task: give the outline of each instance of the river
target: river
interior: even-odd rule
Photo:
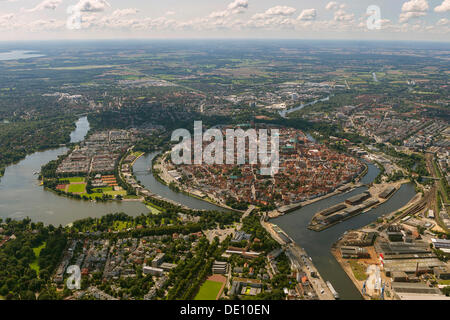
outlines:
[[[65,225],[76,220],[87,217],[100,217],[108,213],[123,212],[133,216],[149,212],[141,202],[116,202],[96,203],[66,198],[45,190],[38,184],[37,177],[34,173],[40,170],[41,166],[67,152],[67,148],[63,147],[56,149],[31,154],[18,163],[7,167],[4,177],[0,180],[0,217],[18,219],[29,217],[34,221],[41,221],[47,224],[60,225]],[[385,203],[370,211],[340,223],[321,232],[315,232],[307,229],[310,220],[316,212],[343,201],[349,197],[368,189],[361,187],[346,193],[333,196],[301,208],[287,215],[278,218],[271,221],[281,227],[293,240],[307,251],[324,279],[330,281],[342,299],[362,299],[361,295],[331,254],[330,249],[333,243],[347,230],[359,228],[372,222],[382,215],[396,210],[402,207],[416,194],[412,184],[405,184]],[[136,161],[133,168],[137,178],[147,188],[154,193],[183,204],[194,209],[219,210],[226,210],[213,204],[171,190],[166,186],[155,179],[149,169],[152,160],[159,152],[154,152],[143,156]],[[89,124],[86,117],[78,119],[76,129],[71,135],[71,142],[78,142],[82,140],[89,130]],[[370,163],[367,174],[360,181],[365,184],[372,182],[378,174],[379,169]]]
[[[367,190],[367,187],[360,187],[346,193],[332,196],[299,209],[287,215],[277,218],[270,221],[280,226],[297,244],[303,247],[311,258],[325,280],[329,280],[338,292],[341,299],[362,299],[361,295],[332,255],[330,251],[332,244],[347,230],[360,228],[374,221],[379,217],[401,208],[414,197],[415,193],[413,184],[405,184],[386,202],[368,212],[342,222],[321,232],[316,232],[306,229],[314,213],[344,201],[348,198]],[[151,191],[164,197],[186,205],[194,209],[225,210],[208,203],[173,191],[155,179],[149,170],[153,157],[159,153],[155,152],[144,156],[137,160],[134,166],[134,171],[138,180]],[[361,179],[361,183],[366,184],[371,183],[379,173],[379,169],[368,162],[368,170],[365,176]]]
[[[0,61],[18,60],[25,59],[44,57],[45,55],[34,52],[36,51],[24,50],[12,50],[14,51],[0,52]]]
[[[28,217],[37,222],[43,222],[46,224],[60,225],[65,225],[76,220],[88,217],[100,217],[109,213],[124,212],[132,216],[136,216],[142,213],[148,213],[149,211],[141,202],[120,202],[114,201],[97,203],[72,199],[57,195],[52,192],[44,190],[39,184],[37,177],[34,173],[40,170],[41,166],[67,152],[68,148],[62,147],[55,149],[49,150],[42,152],[37,152],[29,155],[23,160],[6,168],[5,174],[0,181],[0,218],[7,218],[20,219]],[[89,129],[89,124],[87,118],[83,117],[78,120],[76,129],[71,135],[71,142],[77,142],[82,141]]]
[[[298,244],[305,249],[308,254],[324,279],[330,281],[339,294],[341,299],[362,299],[361,295],[345,272],[340,266],[330,251],[332,244],[347,231],[353,229],[357,229],[369,224],[382,215],[387,214],[400,208],[406,204],[415,194],[415,190],[413,184],[404,184],[388,201],[373,209],[367,212],[342,222],[321,232],[317,232],[307,229],[307,227],[313,215],[319,211],[344,201],[349,197],[360,193],[368,189],[365,187],[361,187],[346,193],[336,195],[306,206],[295,211],[287,215],[271,220],[271,222],[277,225],[282,229]],[[368,183],[374,180],[377,175],[379,170],[374,165],[369,164],[368,173],[362,178],[362,183]]]
[[[134,163],[133,170],[138,181],[144,186],[152,192],[165,198],[187,206],[190,208],[199,210],[203,209],[208,210],[226,211],[227,209],[217,206],[209,202],[194,198],[185,194],[175,192],[154,178],[153,174],[149,170],[152,164],[152,159],[160,153],[158,152],[152,152],[141,157]]]
[[[311,102],[304,104],[303,103],[300,105],[296,107],[289,109],[279,111],[280,116],[284,118],[290,113],[300,110],[308,106],[310,106],[315,104],[319,102],[322,102],[329,101],[332,95],[326,97],[321,99],[317,99]]]

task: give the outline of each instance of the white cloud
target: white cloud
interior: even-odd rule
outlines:
[[[296,9],[291,7],[285,6],[276,6],[266,10],[265,14],[267,15],[276,16],[288,16],[294,14],[296,11]]]
[[[289,28],[294,28],[296,20],[291,17],[296,11],[296,9],[291,7],[285,6],[276,6],[266,10],[265,12],[255,14],[242,26],[250,28],[272,29]]]
[[[426,14],[425,12],[405,12],[407,13],[402,13],[401,12],[399,21],[403,23],[408,21],[413,18],[417,18],[423,16],[427,15]]]
[[[317,15],[316,9],[304,9],[300,14],[297,19],[300,20],[304,21],[315,20],[315,19]]]
[[[228,10],[224,10],[222,11],[218,11],[212,12],[209,16],[209,18],[223,18],[229,16],[231,14]]]
[[[336,10],[339,6],[339,5],[336,1],[332,1],[328,3],[327,4],[325,8],[327,10]]]
[[[408,21],[412,18],[416,18],[418,17],[425,16],[426,12],[429,8],[429,6],[427,0],[412,0],[405,2],[402,6],[401,13],[399,19],[401,23],[407,22]]]
[[[353,21],[354,19],[354,14],[347,13],[345,10],[341,9],[338,9],[334,14],[334,19],[335,21],[346,22]]]
[[[37,19],[39,20],[32,21],[26,25],[27,30],[29,30],[33,32],[44,31],[44,30],[49,31],[56,31],[62,29],[65,25],[65,21],[53,19],[46,20],[42,19]]]
[[[296,12],[296,9],[291,7],[285,6],[276,6],[266,10],[264,13],[258,13],[254,15],[253,16],[251,20],[264,20],[273,19],[291,16],[292,15]]]
[[[62,2],[62,0],[44,0],[35,7],[26,11],[31,12],[40,11],[46,9],[55,10]]]
[[[224,18],[235,14],[239,14],[245,12],[248,8],[248,1],[246,0],[236,0],[229,4],[225,10],[212,12],[209,16],[209,18]]]
[[[438,6],[434,8],[434,11],[440,13],[449,12],[450,10],[450,0],[444,0],[441,5]]]
[[[412,0],[405,2],[402,6],[402,12],[424,12],[428,10],[429,8],[429,6],[427,0]]]
[[[188,32],[192,31],[209,32],[216,30],[226,30],[233,34],[252,35],[264,35],[270,31],[287,30],[286,34],[292,35],[291,31],[302,31],[296,34],[322,34],[336,33],[347,34],[367,30],[367,14],[361,16],[357,13],[350,10],[351,6],[342,2],[346,0],[328,1],[325,7],[330,17],[322,18],[317,10],[312,8],[302,9],[281,5],[268,6],[252,15],[247,16],[241,14],[249,11],[249,0],[227,0],[223,6],[210,14],[191,18],[187,21],[182,19],[182,12],[176,12],[180,19],[174,19],[175,12],[171,11],[163,12],[161,17],[157,18],[144,17],[146,12],[136,3],[136,8],[112,9],[109,0],[34,0],[38,5],[31,10],[21,9],[21,14],[30,10],[39,11],[59,9],[66,4],[76,3],[75,8],[82,12],[82,29],[89,29],[94,35],[99,30],[112,34],[116,31],[158,31],[179,32]],[[424,21],[420,20],[408,23],[410,19],[427,15],[428,11],[447,12],[450,8],[450,0],[436,0],[430,8],[428,0],[403,0],[400,19],[392,22],[386,19],[382,19],[382,29],[397,33],[434,32],[444,34],[449,32],[449,18],[445,15],[438,22]],[[12,30],[23,31],[48,30],[52,32],[59,27],[64,30],[66,16],[61,16],[59,20],[48,19],[44,13],[34,21],[28,15],[12,14],[4,15],[0,14],[0,30]],[[4,4],[12,0],[0,0]]]
[[[80,0],[75,6],[82,12],[99,12],[103,11],[108,7],[110,7],[110,4],[105,0]]]
[[[13,23],[16,17],[15,14],[11,13],[6,14],[0,15],[0,29],[11,29],[14,25]]]
[[[326,10],[330,10],[334,11],[335,10],[341,9],[341,10],[346,8],[348,6],[345,4],[341,4],[338,2],[334,1],[329,1],[325,7]]]
[[[446,18],[443,18],[439,20],[436,24],[436,25],[441,26],[450,25],[450,20]]]
[[[125,9],[121,9],[115,10],[112,14],[112,16],[119,17],[127,16],[132,15],[138,14],[139,10],[135,8],[127,8]]]
[[[234,10],[238,9],[239,10],[244,9],[248,9],[248,1],[246,0],[235,0],[235,1],[229,4],[227,8],[229,9],[227,10]]]

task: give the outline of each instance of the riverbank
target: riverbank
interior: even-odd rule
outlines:
[[[316,213],[311,220],[308,228],[314,231],[319,232],[332,227],[341,222],[355,217],[361,214],[365,214],[386,202],[398,191],[402,184],[409,183],[409,180],[405,179],[397,182],[378,184],[371,184],[367,192],[370,192],[370,197],[360,204],[354,206],[343,202],[333,207]],[[393,190],[387,196],[383,195],[386,190]]]
[[[103,202],[79,201],[50,192],[39,185],[36,174],[35,173],[40,171],[42,166],[64,154],[69,150],[65,147],[60,147],[36,152],[26,156],[23,160],[8,166],[0,182],[0,218],[23,219],[28,217],[35,222],[42,222],[47,225],[51,224],[55,226],[60,225],[66,225],[71,222],[89,217],[98,218],[111,213],[116,213],[125,212],[131,216],[137,216],[143,213],[147,213],[148,209],[141,202],[131,202],[111,201]],[[75,143],[83,140],[90,127],[86,117],[81,117],[76,123],[76,127],[75,131],[71,133],[71,143]]]
[[[344,194],[350,192],[355,189],[364,186],[360,183],[350,182],[349,183],[340,185],[333,191],[322,196],[300,202],[296,204],[291,204],[284,206],[278,208],[269,212],[268,215],[269,218],[272,219],[288,214],[300,208],[323,200],[338,194]],[[364,162],[364,169],[358,175],[354,180],[357,181],[361,180],[368,172],[368,165]]]
[[[341,248],[346,245],[343,243],[344,239],[340,238],[332,245],[330,251],[342,269],[346,273],[353,284],[361,293],[363,289],[365,281],[369,275],[367,271],[369,267],[374,268],[378,268],[380,264],[377,255],[373,246],[365,247],[370,257],[362,259],[344,259],[341,254]],[[414,207],[422,201],[422,197],[420,193],[418,193],[403,206],[385,215],[383,220],[388,221],[396,217],[400,213]],[[352,230],[353,233],[363,233],[374,232],[384,223],[380,222],[375,224],[372,222],[359,228]],[[357,279],[353,270],[350,261],[355,265],[363,266],[365,270],[360,270],[361,276],[365,276],[365,279]],[[369,291],[373,288],[366,285],[365,290],[370,294],[363,294],[363,298],[369,301],[374,293]],[[389,280],[382,273],[382,277],[385,283]],[[388,198],[394,197],[392,193]]]
[[[161,159],[164,156],[159,156],[154,158],[152,162],[152,170],[155,177],[158,181],[172,189],[171,185],[176,186],[176,192],[180,192],[192,197],[202,200],[226,209],[240,212],[244,212],[245,210],[234,209],[226,205],[223,200],[215,197],[211,194],[205,194],[203,191],[189,187],[183,184],[179,183],[177,178],[171,175],[167,163]],[[272,219],[294,211],[302,207],[327,198],[340,193],[346,193],[363,185],[359,183],[349,182],[349,183],[340,185],[333,191],[322,196],[296,203],[292,203],[278,208],[269,212],[268,217]],[[363,162],[363,168],[352,181],[358,181],[368,173],[368,165]]]
[[[348,263],[342,259],[340,254],[339,253],[339,249],[337,249],[331,248],[331,253],[339,264],[343,270],[344,270],[348,277],[354,284],[358,291],[362,293],[363,289],[364,281],[357,280],[351,267],[349,263]],[[362,294],[363,299],[367,300],[371,300],[369,299],[371,298],[366,295]]]
[[[244,213],[247,210],[239,210],[228,206],[218,199],[209,194],[206,194],[201,191],[181,184],[173,177],[169,173],[164,161],[163,162],[161,158],[165,155],[159,155],[153,159],[152,164],[152,171],[153,175],[159,182],[172,189],[171,185],[177,186],[177,189],[172,191],[181,193],[199,200],[204,201],[219,207],[232,211]]]
[[[314,105],[319,102],[323,102],[328,101],[331,99],[329,98],[334,96],[334,94],[330,94],[330,95],[324,98],[314,100],[314,101],[304,104],[305,103],[301,103],[299,106],[288,109],[283,110],[279,111],[279,115],[284,118],[286,118],[288,114],[292,113],[293,112],[298,111],[306,107]]]
[[[276,241],[284,248],[285,248],[286,254],[293,265],[297,266],[298,270],[296,271],[305,273],[319,300],[335,300],[335,297],[311,259],[305,250],[297,244],[294,240],[287,236],[283,230],[277,226],[278,231],[274,230],[274,226],[270,223],[261,220],[261,224],[270,235]],[[280,233],[285,235],[281,236],[280,237]]]
[[[144,155],[136,161],[133,167],[133,172],[136,177],[141,183],[141,184],[150,194],[159,199],[164,200],[177,206],[181,206],[195,210],[222,211],[231,211],[231,210],[223,208],[201,199],[191,196],[189,196],[181,192],[176,192],[168,187],[164,182],[157,178],[156,173],[154,176],[152,168],[154,160],[160,153],[160,151],[156,151]]]
[[[281,228],[285,233],[307,252],[314,262],[321,275],[326,281],[330,281],[335,289],[339,293],[340,299],[349,300],[362,299],[361,292],[357,289],[353,283],[331,253],[330,250],[335,242],[346,232],[350,230],[354,230],[369,225],[387,213],[398,210],[411,200],[415,195],[415,189],[413,184],[403,184],[400,188],[388,201],[380,205],[369,212],[344,221],[333,227],[321,232],[317,232],[307,229],[307,227],[312,217],[318,212],[345,201],[349,197],[362,193],[368,189],[365,185],[369,185],[379,173],[379,169],[375,166],[369,163],[367,173],[361,180],[362,186],[351,191],[335,195],[303,207],[289,214],[275,218],[270,220],[270,222]]]

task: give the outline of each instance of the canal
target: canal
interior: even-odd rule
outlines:
[[[271,220],[271,222],[277,225],[282,229],[299,245],[304,248],[321,274],[325,281],[330,281],[339,294],[341,299],[362,299],[361,295],[345,272],[340,266],[330,251],[332,244],[348,230],[357,229],[376,221],[378,217],[396,210],[403,206],[413,198],[415,194],[415,190],[413,184],[404,184],[388,201],[369,211],[360,215],[344,221],[332,227],[321,232],[317,232],[307,229],[307,227],[313,215],[319,211],[344,201],[349,197],[360,193],[368,189],[365,187],[361,187],[346,193],[333,196],[301,208],[287,215]],[[367,173],[362,180],[363,183],[369,183],[375,179],[379,172],[378,168],[369,163]]]
[[[313,215],[319,211],[344,201],[348,198],[367,190],[367,187],[360,187],[346,193],[332,196],[299,209],[287,215],[278,218],[270,221],[282,228],[294,241],[306,250],[324,279],[330,281],[342,299],[362,299],[361,295],[332,255],[330,251],[332,244],[346,231],[360,228],[373,222],[379,217],[401,208],[414,197],[415,193],[413,184],[404,184],[388,201],[364,214],[349,219],[321,232],[310,231],[307,227]],[[146,187],[153,192],[166,198],[186,205],[194,209],[225,210],[207,202],[173,191],[155,179],[149,170],[152,160],[159,152],[155,152],[144,156],[137,160],[133,168],[137,178]],[[365,176],[361,179],[361,183],[366,184],[371,183],[379,173],[379,168],[367,162],[368,170]]]

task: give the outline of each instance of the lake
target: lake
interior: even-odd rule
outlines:
[[[90,217],[100,217],[109,213],[124,212],[132,216],[136,216],[140,214],[149,212],[145,205],[139,202],[122,202],[114,201],[97,203],[86,201],[72,199],[57,195],[50,191],[46,191],[43,187],[39,185],[38,176],[33,173],[40,171],[41,166],[67,152],[68,148],[62,147],[56,149],[33,153],[29,155],[23,160],[6,168],[5,174],[0,181],[0,218],[7,218],[20,219],[28,217],[37,222],[40,221],[47,224],[60,225],[65,225],[79,219]],[[71,142],[78,142],[82,140],[89,130],[89,124],[87,118],[83,117],[78,120],[76,129],[71,135]]]
[[[33,58],[44,57],[45,55],[34,52],[36,51],[20,50],[15,50],[11,51],[5,52],[0,52],[0,61],[16,60],[27,59]]]
[[[63,147],[56,149],[31,154],[18,163],[7,167],[4,177],[0,180],[0,217],[19,219],[29,217],[34,221],[41,221],[47,224],[64,225],[79,219],[89,217],[100,217],[108,213],[123,212],[132,216],[136,216],[142,213],[149,213],[148,209],[140,202],[116,202],[96,203],[66,198],[45,190],[38,184],[37,175],[33,174],[40,170],[41,166],[67,152],[67,148]],[[362,299],[361,295],[330,252],[332,244],[347,230],[356,229],[375,221],[378,217],[396,210],[405,205],[415,194],[414,186],[410,184],[405,184],[386,202],[368,212],[342,222],[321,232],[315,232],[307,229],[310,220],[316,212],[341,202],[351,196],[366,191],[367,187],[361,187],[344,194],[339,194],[322,200],[301,208],[287,215],[275,219],[270,221],[279,226],[298,244],[310,255],[314,263],[325,280],[329,280],[337,291],[342,299]],[[218,210],[226,210],[208,202],[175,192],[155,179],[149,170],[152,160],[159,152],[154,152],[139,158],[134,165],[133,169],[138,180],[153,193],[195,209]],[[77,142],[82,141],[89,130],[88,118],[84,117],[77,120],[76,129],[71,135],[71,142]],[[367,184],[373,181],[379,172],[378,167],[368,163],[368,171],[360,182]]]

